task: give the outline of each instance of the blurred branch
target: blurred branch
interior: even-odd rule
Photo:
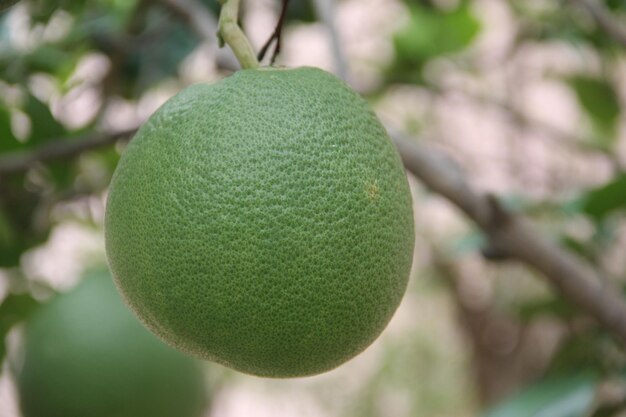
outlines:
[[[618,22],[613,16],[609,10],[604,7],[601,3],[596,0],[570,0],[571,3],[576,4],[587,10],[600,29],[604,31],[609,36],[623,47],[626,48],[626,22]]]
[[[550,363],[558,343],[547,343],[545,336],[534,324],[512,316],[499,308],[493,296],[481,297],[477,303],[476,289],[484,285],[491,285],[484,282],[477,283],[472,274],[473,270],[465,268],[464,262],[449,257],[431,243],[430,254],[432,265],[438,276],[449,289],[454,301],[457,321],[471,346],[471,368],[474,375],[474,386],[482,405],[494,404],[543,374]],[[560,340],[566,335],[566,325],[550,330],[550,338],[555,337]],[[539,342],[544,348],[536,349]]]
[[[67,159],[77,156],[84,152],[96,149],[113,144],[119,140],[130,138],[136,131],[136,128],[113,133],[94,133],[78,138],[70,140],[64,139],[52,140],[47,144],[30,151],[19,151],[13,152],[0,156],[0,175],[26,171],[36,163]]]
[[[326,26],[330,40],[335,68],[339,77],[346,82],[350,83],[347,65],[340,40],[339,35],[335,21],[334,4],[334,0],[313,0],[314,5],[318,16],[325,26]]]
[[[402,157],[405,167],[433,191],[443,196],[459,208],[481,228],[489,240],[489,252],[497,258],[518,260],[538,270],[566,299],[592,316],[618,339],[622,344],[626,345],[626,304],[620,290],[580,259],[545,238],[525,219],[507,210],[494,196],[477,192],[465,180],[466,176],[450,158],[441,152],[423,145],[418,145],[400,134],[394,133],[394,141]]]

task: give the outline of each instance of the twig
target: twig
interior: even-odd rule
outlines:
[[[222,47],[220,36],[224,37],[223,30],[228,31],[227,39],[223,38],[231,47],[235,57],[233,57],[229,54],[227,65],[228,69],[235,69],[241,66],[241,58],[254,64],[256,60],[254,53],[245,36],[237,24],[239,0],[230,0],[229,5],[222,5],[222,8],[227,7],[227,16],[220,17],[221,21],[217,22],[213,15],[209,12],[204,4],[197,0],[160,0],[162,4],[166,7],[179,19],[189,25],[199,38],[204,41],[212,44],[218,41]],[[243,49],[243,58],[236,54]],[[235,42],[238,47],[234,47],[230,42]]]
[[[626,303],[619,290],[583,261],[543,237],[536,229],[520,216],[508,211],[492,196],[478,193],[465,181],[465,177],[456,164],[441,152],[414,143],[400,134],[394,133],[394,141],[402,157],[405,167],[433,191],[443,196],[459,208],[480,227],[489,239],[490,250],[499,253],[501,257],[518,260],[536,269],[568,300],[592,316],[618,339],[622,344],[626,345]]]
[[[222,4],[218,24],[219,46],[223,46],[224,42],[230,46],[241,65],[245,69],[257,68],[259,64],[253,49],[248,39],[239,26],[238,21],[239,4],[241,0],[220,0]]]
[[[313,0],[319,19],[323,22],[327,29],[330,40],[335,67],[338,77],[348,83],[350,83],[348,68],[344,55],[338,32],[334,18],[334,0]]]
[[[282,7],[277,24],[273,32],[269,38],[259,52],[256,58],[260,61],[263,59],[268,49],[274,40],[276,44],[270,62],[271,65],[273,65],[277,56],[280,52],[281,46],[282,31],[288,7],[289,0],[282,0]]]
[[[119,140],[130,138],[138,128],[134,128],[114,133],[95,133],[71,140],[63,139],[53,139],[47,144],[30,151],[19,151],[13,152],[0,156],[0,176],[7,174],[11,174],[25,171],[37,163],[58,160],[68,159],[77,156],[84,152],[113,144]]]
[[[623,47],[626,48],[626,22],[620,22],[616,21],[609,10],[606,9],[602,4],[595,0],[570,0],[571,3],[577,4],[587,10],[598,26],[603,31]]]

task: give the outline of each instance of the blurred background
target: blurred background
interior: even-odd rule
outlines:
[[[626,0],[290,0],[278,66],[317,66],[338,74],[367,99],[387,126],[453,156],[475,188],[497,194],[510,208],[532,219],[549,239],[582,258],[622,288],[626,285],[626,174]],[[0,17],[0,363],[0,417],[21,417],[17,381],[23,361],[24,329],[45,304],[79,284],[88,269],[104,265],[103,217],[107,186],[120,155],[133,131],[162,103],[188,84],[217,81],[239,68],[229,48],[219,49],[216,40],[218,3],[214,0],[0,0]],[[271,380],[243,375],[209,363],[201,363],[209,403],[203,415],[216,417],[263,416],[566,417],[626,417],[625,354],[614,340],[576,307],[551,290],[544,279],[522,264],[488,261],[481,253],[484,242],[481,232],[444,199],[430,192],[412,177],[417,235],[414,268],[406,296],[387,329],[363,354],[335,370],[319,376],[288,380]],[[278,0],[243,0],[241,24],[258,51],[273,32],[282,6]]]

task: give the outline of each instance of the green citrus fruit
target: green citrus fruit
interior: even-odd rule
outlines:
[[[58,296],[37,310],[26,325],[24,360],[17,377],[21,406],[24,417],[201,417],[205,407],[205,388],[201,370],[198,363],[166,345],[145,329],[122,302],[113,284],[109,273],[100,271],[87,276],[72,292]]]
[[[411,196],[401,161],[381,124],[362,99],[337,78],[317,68],[243,70],[215,84],[190,86],[163,105],[142,127],[121,158],[110,187],[105,222],[106,247],[110,268],[126,301],[148,327],[167,342],[187,352],[251,374],[274,377],[304,376],[330,370],[365,349],[386,326],[404,294],[411,263],[414,237]]]

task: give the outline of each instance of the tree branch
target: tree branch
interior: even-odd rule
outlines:
[[[508,258],[518,260],[532,267],[543,274],[547,281],[561,293],[563,297],[593,317],[622,343],[626,346],[626,302],[620,290],[599,274],[583,261],[545,238],[530,224],[520,216],[508,211],[491,195],[478,193],[469,186],[462,172],[450,158],[437,150],[413,143],[408,139],[397,133],[392,135],[406,168],[425,184],[430,189],[448,199],[461,210],[481,228],[489,240],[490,250]]]
[[[19,151],[13,152],[0,156],[0,175],[16,173],[26,171],[38,162],[44,162],[67,159],[77,156],[84,152],[113,144],[119,140],[129,138],[138,130],[134,128],[113,133],[94,133],[70,140],[64,139],[53,139],[47,144],[30,151]]]
[[[604,31],[609,36],[623,47],[626,48],[626,22],[620,22],[616,21],[609,10],[608,10],[600,3],[596,0],[570,0],[571,3],[577,4],[583,8],[586,9],[600,29]]]
[[[260,50],[257,55],[258,61],[262,61],[267,51],[275,40],[276,44],[270,60],[270,65],[273,65],[281,49],[282,39],[282,34],[286,16],[289,4],[289,0],[282,0],[282,5],[277,24],[274,30],[266,42]]]

